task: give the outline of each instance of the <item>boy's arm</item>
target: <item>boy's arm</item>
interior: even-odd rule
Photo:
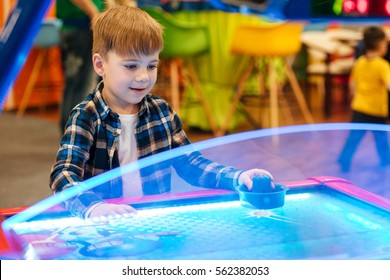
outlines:
[[[240,185],[245,185],[251,191],[253,184],[253,179],[255,176],[268,175],[273,181],[273,177],[267,170],[256,168],[244,171],[235,169],[234,167],[221,165],[203,157],[199,152],[195,152],[183,156],[179,159],[174,159],[174,165],[178,174],[189,183],[195,186],[198,186],[206,188],[218,188],[234,190]]]
[[[76,109],[71,112],[71,115],[68,121],[66,130],[60,141],[60,146],[56,157],[56,161],[52,168],[50,178],[50,186],[54,192],[59,192],[73,185],[76,185],[83,181],[85,165],[89,157],[89,152],[93,144],[93,132],[90,130],[94,129],[92,119],[84,110]]]
[[[218,188],[234,190],[241,184],[246,185],[250,190],[252,187],[252,178],[257,175],[268,174],[272,179],[272,175],[267,171],[262,169],[238,170],[230,166],[225,166],[203,157],[199,151],[193,150],[193,151],[177,158],[173,159],[172,163],[179,176],[192,185],[207,188]],[[172,130],[171,134],[172,144],[173,148],[191,144],[186,134],[182,128],[182,124],[180,118],[170,109]]]
[[[192,185],[207,188],[217,188],[234,190],[238,185],[238,180],[243,170],[238,170],[230,166],[226,166],[222,165],[203,157],[200,152],[194,150],[194,152],[181,156],[173,160],[173,165],[179,176]]]
[[[191,185],[207,188],[215,188],[234,189],[238,184],[238,178],[242,171],[235,169],[232,167],[221,165],[203,157],[199,151],[193,150],[186,154],[173,159],[172,164],[179,176]],[[172,148],[176,148],[181,146],[192,145],[186,134],[182,128],[182,123],[180,119],[170,106],[168,106],[171,128],[171,138]]]
[[[52,168],[50,176],[50,187],[55,194],[59,193],[67,189],[81,184],[84,179],[84,172],[86,163],[89,157],[89,152],[93,144],[93,130],[94,128],[91,116],[81,109],[72,110],[71,116],[68,122],[68,127],[60,142],[60,147],[57,153],[56,161]],[[77,216],[83,217],[87,208],[97,203],[101,203],[103,200],[92,191],[86,191],[73,198],[65,201],[66,207],[71,213]]]

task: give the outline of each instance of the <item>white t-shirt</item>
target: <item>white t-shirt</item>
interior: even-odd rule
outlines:
[[[138,115],[136,114],[124,115],[120,114],[121,127],[121,131],[119,143],[119,149],[118,153],[120,166],[123,166],[128,163],[132,162],[136,162],[138,159],[138,153],[137,144],[135,136],[135,130],[138,120]],[[143,195],[141,182],[139,170],[137,169],[122,176],[123,184],[123,197],[130,197],[141,196]]]

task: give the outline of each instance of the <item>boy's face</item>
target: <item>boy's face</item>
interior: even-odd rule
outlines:
[[[101,57],[98,53],[93,55],[93,62],[95,70],[103,79],[104,83],[103,95],[109,106],[118,113],[129,114],[133,114],[138,112],[138,106],[133,106],[140,103],[140,102],[150,91],[154,85],[157,79],[158,52],[149,56],[125,57],[121,57],[114,52],[110,51],[105,58]]]

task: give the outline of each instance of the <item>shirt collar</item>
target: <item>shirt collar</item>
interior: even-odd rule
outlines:
[[[138,115],[140,116],[144,116],[142,115],[148,116],[150,113],[149,107],[147,105],[147,97],[144,97],[140,103],[140,109]]]
[[[104,99],[102,95],[102,91],[104,87],[104,85],[103,81],[100,81],[96,87],[94,97],[97,110],[101,118],[104,119],[112,112],[113,112]]]

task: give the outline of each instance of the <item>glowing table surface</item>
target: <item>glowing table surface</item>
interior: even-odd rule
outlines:
[[[131,204],[139,208],[137,214],[126,217],[108,219],[104,221],[86,221],[57,211],[40,215],[29,221],[13,225],[13,240],[23,248],[22,258],[55,259],[390,259],[390,202],[356,187],[347,181],[336,178],[319,177],[285,184],[289,187],[284,207],[268,210],[262,210],[244,207],[233,192],[213,190],[183,193],[179,195],[157,195]]]

